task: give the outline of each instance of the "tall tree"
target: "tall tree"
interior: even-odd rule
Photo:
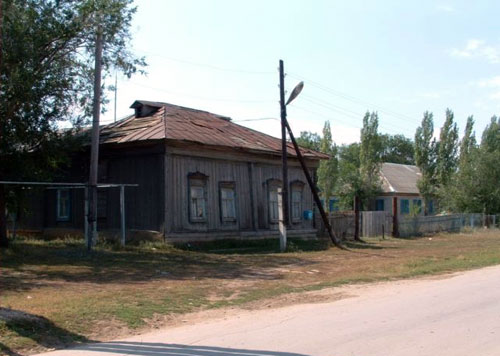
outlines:
[[[352,208],[353,200],[357,197],[365,204],[379,192],[380,188],[380,178],[379,174],[381,162],[382,144],[381,138],[378,132],[378,117],[377,113],[371,113],[367,112],[364,117],[361,132],[361,142],[358,144],[353,144],[346,146],[342,146],[340,150],[338,191],[342,207],[347,208]]]
[[[417,128],[415,135],[415,161],[421,172],[421,178],[417,181],[417,185],[421,194],[424,199],[424,208],[427,213],[427,202],[434,197],[436,193],[435,184],[436,157],[437,145],[435,139],[433,139],[434,124],[433,123],[433,114],[427,111],[426,111],[422,120],[421,126]]]
[[[457,167],[458,135],[458,129],[456,123],[454,123],[454,114],[450,109],[446,109],[446,118],[443,127],[441,128],[439,145],[437,155],[437,160],[436,175],[438,186],[441,188],[445,188],[450,182],[452,176],[455,172]]]
[[[359,159],[360,143],[353,143],[348,145],[343,145],[338,148],[339,164],[339,172],[336,191],[340,201],[340,205],[342,209],[352,209],[354,197],[361,189],[361,178],[359,174],[359,168],[360,164]]]
[[[444,193],[447,199],[442,199],[442,205],[449,210],[462,213],[467,212],[476,212],[478,208],[474,196],[477,196],[477,192],[476,173],[478,156],[475,134],[473,130],[474,121],[471,115],[467,121],[464,135],[460,143],[460,153],[459,158],[458,171],[447,188]]]
[[[329,155],[330,159],[327,161],[321,161],[318,171],[318,185],[322,195],[326,200],[333,195],[335,186],[337,182],[338,172],[338,159],[337,155],[338,151],[337,146],[333,142],[330,125],[330,124],[327,120],[324,125],[322,138],[320,144],[320,151]]]
[[[474,131],[473,132],[474,121],[473,116],[469,116],[467,120],[466,126],[465,130],[464,135],[460,143],[459,165],[459,169],[469,164],[470,164],[472,152],[476,147],[477,144]]]
[[[382,148],[382,142],[381,137],[378,132],[378,114],[373,111],[371,114],[367,112],[363,120],[363,127],[361,130],[360,155],[360,173],[363,184],[364,193],[362,198],[365,202],[377,194],[380,188],[380,172]]]
[[[103,58],[104,79],[114,69],[122,70],[129,77],[145,64],[143,58],[136,58],[128,48],[131,38],[129,30],[133,14],[137,11],[130,0],[3,0],[2,59],[0,66],[0,168],[0,180],[18,180],[50,178],[47,174],[61,162],[64,151],[52,148],[61,136],[57,124],[62,121],[69,121],[78,126],[86,122],[91,112],[94,35],[97,22],[102,26],[104,39]],[[7,245],[5,222],[0,218],[0,245]],[[0,213],[5,210],[5,186],[0,192]]]
[[[476,198],[480,206],[476,208],[476,212],[481,212],[491,214],[497,214],[500,210],[500,177],[500,118],[493,116],[489,125],[483,131],[479,152],[479,157],[477,157],[477,167],[475,171],[475,177],[474,182],[477,189]]]
[[[296,140],[298,145],[302,147],[312,149],[318,151],[320,151],[321,141],[321,137],[316,133],[315,133],[308,131],[301,131],[299,136]]]
[[[382,150],[382,162],[402,164],[413,165],[415,164],[414,151],[414,144],[412,140],[404,136],[399,134],[395,135],[390,135],[386,134],[381,136],[383,152]]]

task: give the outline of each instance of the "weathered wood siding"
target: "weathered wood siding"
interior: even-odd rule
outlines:
[[[138,187],[125,187],[125,195],[126,225],[128,229],[163,231],[164,225],[164,178],[163,173],[164,169],[163,165],[164,161],[162,153],[120,157],[110,157],[107,161],[107,174],[106,181],[112,183],[138,184]],[[120,225],[120,211],[119,188],[110,188],[102,191],[107,195],[106,214],[106,223],[101,225],[103,228],[114,229],[119,229]]]
[[[278,227],[269,223],[267,180],[272,179],[281,179],[281,170],[279,158],[275,164],[265,163],[258,163],[250,161],[200,157],[178,154],[166,154],[166,205],[167,233],[193,232],[230,231],[248,231],[260,229],[273,229]],[[191,222],[189,218],[189,197],[188,174],[197,172],[207,176],[206,186],[207,190],[206,202],[207,206],[207,222]],[[234,182],[236,198],[236,222],[222,222],[220,214],[219,193],[219,182]],[[312,210],[312,196],[307,185],[304,185],[302,210]],[[305,184],[306,180],[300,168],[291,166],[289,170],[289,181],[301,180]],[[302,218],[300,222],[292,224],[292,228],[300,229],[313,227],[312,220],[306,220]]]

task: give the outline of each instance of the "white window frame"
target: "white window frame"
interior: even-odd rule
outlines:
[[[303,215],[303,189],[305,184],[300,181],[295,181],[290,184],[290,203],[291,219],[292,223],[300,223],[303,218],[302,213]]]
[[[236,203],[236,199],[235,182],[219,182],[219,196],[220,216],[222,222],[235,222],[237,219]],[[228,192],[230,196],[227,195]]]
[[[280,188],[282,184],[280,180],[274,179],[268,179],[267,184],[268,193],[267,191],[268,201],[268,216],[270,224],[277,224],[279,221],[279,215],[278,192],[278,188]]]
[[[189,221],[197,223],[201,222],[203,223],[207,221],[207,176],[197,172],[198,173],[188,174],[188,201]]]

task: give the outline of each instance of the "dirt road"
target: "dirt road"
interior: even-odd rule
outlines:
[[[172,355],[213,356],[235,355],[244,356],[410,356],[414,355],[475,356],[500,355],[500,265],[450,276],[358,286],[348,286],[320,292],[334,296],[343,295],[343,299],[324,303],[295,305],[281,308],[252,311],[229,311],[215,320],[208,320],[153,332],[119,341],[88,345],[79,349],[65,350],[42,354],[46,356],[114,356],[121,355],[168,356]]]

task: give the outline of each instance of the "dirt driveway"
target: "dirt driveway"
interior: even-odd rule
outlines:
[[[43,354],[45,356],[75,356],[88,355],[97,356],[138,355],[161,356],[178,355],[221,356],[225,355],[280,356],[320,355],[325,356],[345,356],[438,355],[442,356],[479,355],[500,355],[500,344],[498,340],[500,329],[500,266],[496,266],[443,277],[372,284],[361,286],[347,286],[314,292],[340,300],[310,304],[302,304],[279,308],[271,308],[256,311],[230,310],[220,311],[218,317],[209,321],[186,320],[186,325],[161,330],[119,341],[89,345],[73,350],[64,350]]]

